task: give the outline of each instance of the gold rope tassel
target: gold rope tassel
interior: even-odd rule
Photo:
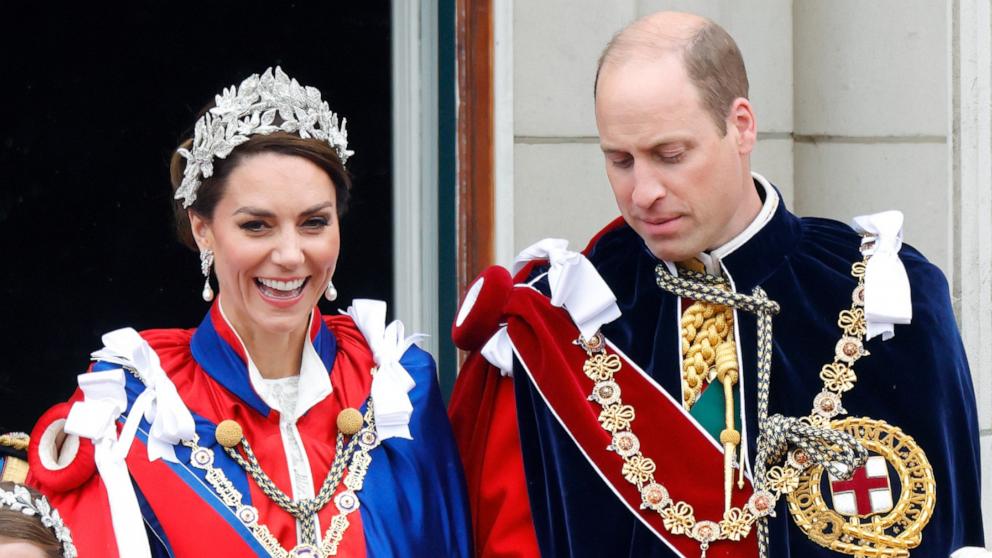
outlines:
[[[734,481],[734,467],[736,459],[736,449],[742,437],[735,427],[734,386],[738,380],[739,374],[737,361],[736,346],[731,335],[727,340],[719,344],[716,349],[716,363],[717,380],[723,385],[725,401],[725,428],[720,435],[720,440],[724,447],[724,470],[725,512],[731,508],[731,499]]]
[[[725,402],[725,428],[719,436],[724,449],[724,466],[725,510],[730,510],[734,479],[734,468],[741,470],[737,485],[743,489],[743,452],[740,452],[740,465],[736,464],[741,435],[736,429],[734,397],[734,386],[739,380],[739,369],[733,332],[734,310],[723,305],[702,301],[695,301],[684,310],[680,319],[682,352],[683,408],[689,411],[698,400],[702,392],[710,382],[719,381],[723,386]],[[684,267],[703,273],[703,269],[697,260],[679,263]],[[720,288],[727,288],[721,284]]]
[[[681,319],[683,394],[683,406],[687,411],[695,404],[704,388],[712,378],[709,374],[715,362],[715,347],[730,335],[733,313],[729,308],[704,302],[695,302],[685,310]]]

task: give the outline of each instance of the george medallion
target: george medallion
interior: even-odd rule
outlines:
[[[871,454],[867,462],[847,480],[826,478],[832,505],[828,504],[822,487],[824,468],[820,465],[811,466],[801,474],[799,487],[788,495],[789,509],[796,523],[811,540],[834,551],[865,558],[874,557],[909,556],[909,550],[920,544],[922,531],[932,517],[936,496],[933,471],[923,451],[912,438],[898,428],[879,420],[852,417],[833,422],[832,427],[855,437]],[[898,486],[889,477],[890,469],[894,471]]]

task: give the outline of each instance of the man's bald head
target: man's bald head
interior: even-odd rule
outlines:
[[[616,34],[604,50],[599,60],[594,88],[594,97],[604,67],[623,64],[640,59],[647,60],[674,54],[680,56],[687,74],[699,92],[702,103],[722,134],[726,134],[726,118],[734,99],[748,97],[749,84],[742,56],[733,38],[721,27],[710,20],[696,15],[676,12],[660,12],[640,18]]]

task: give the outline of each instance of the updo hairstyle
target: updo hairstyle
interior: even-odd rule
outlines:
[[[43,525],[38,515],[27,515],[22,512],[0,505],[0,538],[10,539],[10,542],[27,542],[39,548],[47,558],[63,558],[63,547],[51,529]],[[17,484],[10,482],[0,482],[0,489],[7,492],[12,492]],[[42,496],[38,491],[30,487],[25,486],[33,500]]]
[[[267,135],[254,135],[246,142],[238,146],[224,159],[214,158],[212,177],[203,180],[197,189],[195,202],[188,208],[183,208],[183,199],[172,200],[178,239],[193,251],[199,251],[194,239],[187,211],[191,210],[210,222],[217,204],[224,195],[229,175],[245,159],[257,154],[269,152],[302,157],[317,165],[330,177],[335,189],[337,215],[341,216],[346,212],[351,186],[351,179],[335,148],[326,142],[315,138],[306,139],[292,133],[277,132]],[[187,160],[174,150],[170,164],[170,176],[173,194],[181,186]],[[189,137],[177,147],[191,149],[193,138]],[[197,119],[215,106],[212,101],[199,112]],[[282,120],[277,116],[273,124],[278,126]]]

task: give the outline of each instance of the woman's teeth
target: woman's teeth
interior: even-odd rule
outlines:
[[[279,290],[288,291],[300,288],[306,280],[306,278],[302,278],[289,281],[283,281],[261,278],[257,278],[258,282],[265,286]]]
[[[303,286],[306,282],[307,278],[284,281],[260,278],[256,278],[256,283],[265,294],[269,296],[291,298],[299,295]]]

